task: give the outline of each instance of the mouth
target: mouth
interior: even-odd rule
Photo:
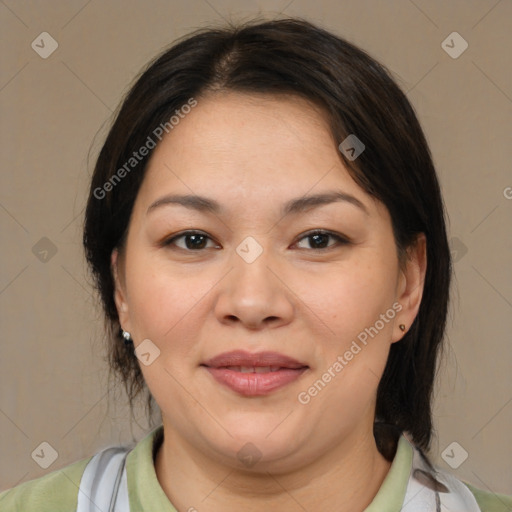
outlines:
[[[217,368],[221,369],[225,369],[237,372],[244,373],[257,373],[262,374],[264,373],[275,372],[286,368],[275,366],[225,366]]]
[[[274,352],[262,352],[254,354],[243,351],[234,351],[221,354],[200,365],[209,372],[215,381],[229,388],[233,391],[243,396],[264,396],[285,386],[295,381],[307,370],[309,366],[285,355]]]

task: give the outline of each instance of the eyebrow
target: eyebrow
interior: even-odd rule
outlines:
[[[338,191],[334,191],[305,196],[290,200],[283,205],[282,210],[283,215],[302,213],[313,208],[337,202],[347,202],[359,208],[367,215],[369,214],[368,210],[364,204],[357,198],[344,192]],[[148,208],[146,214],[148,214],[158,208],[167,205],[180,205],[189,209],[220,215],[225,211],[217,201],[203,196],[193,195],[166,195],[153,202]]]

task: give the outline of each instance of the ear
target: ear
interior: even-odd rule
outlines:
[[[128,305],[125,288],[124,269],[124,259],[117,248],[111,252],[111,271],[113,276],[115,289],[114,292],[114,298],[118,314],[120,324],[123,329],[131,333],[131,330]]]
[[[420,233],[415,242],[407,250],[406,260],[403,267],[400,271],[397,289],[397,301],[403,308],[397,313],[392,340],[394,342],[401,340],[414,321],[418,313],[423,293],[427,264],[426,237],[424,233]],[[403,332],[399,327],[400,323],[406,326]]]

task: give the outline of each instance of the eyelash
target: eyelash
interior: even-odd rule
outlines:
[[[312,237],[316,235],[323,235],[328,236],[337,240],[337,243],[323,248],[300,249],[300,250],[321,251],[332,249],[338,246],[347,245],[351,243],[348,238],[336,233],[324,230],[313,230],[302,235],[295,243],[302,241],[304,239]],[[180,233],[166,240],[162,244],[162,246],[167,247],[173,245],[176,240],[192,235],[199,235],[212,240],[207,234],[200,231],[189,230]],[[197,250],[179,247],[176,248],[189,252],[200,252],[208,248],[202,248]]]

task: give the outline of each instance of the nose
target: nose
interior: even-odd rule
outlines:
[[[257,259],[251,262],[246,261],[235,251],[231,259],[232,269],[219,284],[218,294],[214,309],[216,316],[220,323],[232,325],[238,323],[251,330],[259,330],[270,327],[274,328],[285,325],[291,321],[294,313],[293,294],[287,285],[278,264],[270,256],[270,251],[266,248]]]

